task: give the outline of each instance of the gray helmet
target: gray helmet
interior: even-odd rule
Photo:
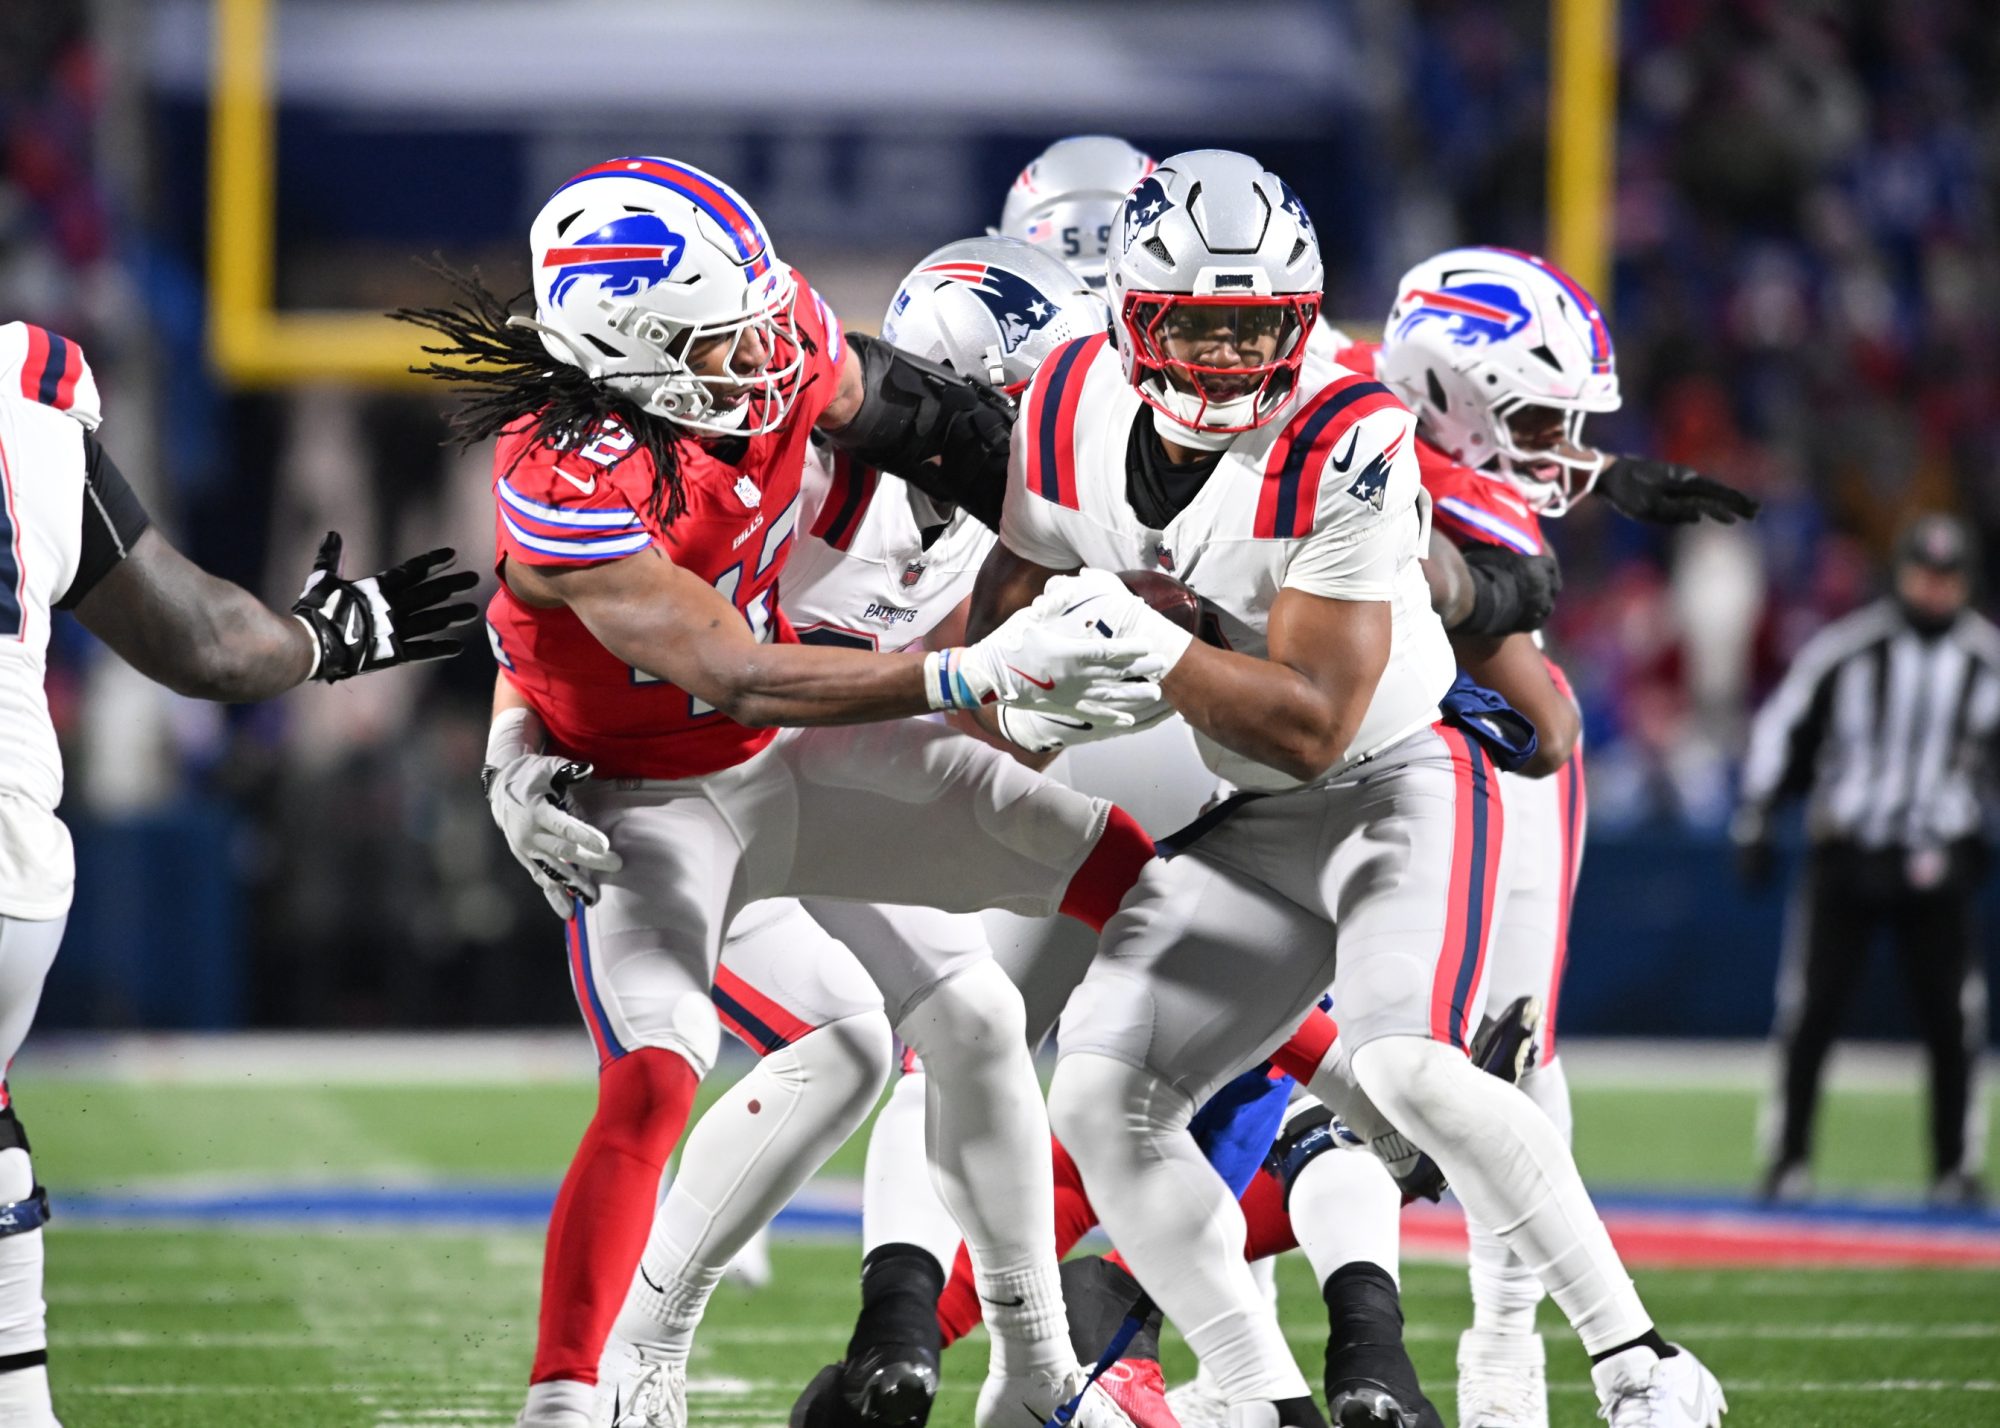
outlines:
[[[1002,236],[959,240],[929,254],[903,279],[880,328],[883,338],[899,348],[1010,390],[1025,384],[1052,350],[1068,340],[1106,331],[1110,320],[1104,302],[1064,263],[1028,243]]]
[[[1118,210],[1125,194],[1155,167],[1153,159],[1122,139],[1097,134],[1060,139],[1028,164],[1016,180],[1005,199],[998,235],[1029,242],[1069,264],[1096,290],[1104,285],[1104,262]]]
[[[1271,419],[1295,386],[1323,286],[1323,267],[1313,227],[1299,199],[1283,181],[1249,156],[1225,150],[1196,150],[1169,157],[1127,195],[1111,241],[1107,287],[1126,375],[1144,399],[1184,430],[1218,436],[1249,430]],[[1171,355],[1166,346],[1171,319],[1198,320],[1202,310],[1235,309],[1242,321],[1270,324],[1278,339],[1272,360],[1251,366],[1201,367]]]

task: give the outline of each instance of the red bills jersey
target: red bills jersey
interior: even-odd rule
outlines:
[[[686,691],[627,665],[606,649],[568,608],[535,608],[515,599],[504,582],[507,561],[557,568],[624,558],[656,547],[671,562],[707,581],[735,605],[760,640],[792,644],[797,637],[778,605],[778,586],[800,514],[801,476],[813,425],[835,394],[845,342],[837,319],[800,277],[793,317],[806,357],[798,399],[787,422],[775,431],[736,442],[680,436],[674,449],[686,493],[687,513],[666,527],[650,512],[654,466],[629,430],[608,423],[591,442],[562,450],[528,444],[519,424],[502,435],[496,453],[497,563],[503,583],[489,605],[488,620],[496,659],[548,729],[551,751],[592,763],[598,777],[694,778],[740,763],[769,744],[777,731],[744,727]]]

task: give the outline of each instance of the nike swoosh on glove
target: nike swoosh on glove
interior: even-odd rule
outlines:
[[[342,539],[338,532],[328,532],[292,612],[314,637],[316,654],[309,678],[329,683],[406,663],[451,657],[462,648],[457,638],[429,638],[478,618],[478,607],[469,603],[443,605],[446,600],[473,587],[479,578],[472,572],[442,573],[457,559],[454,549],[438,548],[363,579],[352,582],[341,577]]]
[[[997,723],[1002,736],[1024,750],[1037,753],[1050,753],[1153,727],[1175,711],[1163,701],[1155,712],[1138,718],[1130,726],[1107,722],[1094,723],[1079,716],[1012,705],[1001,705],[997,715]]]
[[[488,766],[485,790],[490,809],[511,853],[528,871],[558,916],[566,920],[574,914],[573,898],[594,906],[600,894],[595,874],[622,869],[622,857],[610,847],[608,836],[570,811],[568,788],[591,775],[591,766],[553,756],[523,755],[496,769]]]
[[[1684,465],[1645,457],[1615,456],[1599,476],[1595,488],[1622,516],[1654,524],[1690,524],[1706,519],[1727,525],[1754,518],[1762,507],[1756,499],[1721,482],[1705,476]]]

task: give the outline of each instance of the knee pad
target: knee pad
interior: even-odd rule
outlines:
[[[903,1018],[896,1030],[933,1071],[971,1055],[987,1060],[1025,1047],[1025,1010],[1019,991],[991,958],[984,958],[933,987]]]

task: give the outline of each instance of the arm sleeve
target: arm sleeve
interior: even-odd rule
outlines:
[[[1296,545],[1282,584],[1325,598],[1356,601],[1392,601],[1403,565],[1422,556],[1429,537],[1429,501],[1422,493],[1411,431],[1414,419],[1404,410],[1379,411],[1360,422],[1344,468],[1334,464],[1331,450],[1318,489],[1318,514],[1313,530]]]
[[[142,503],[95,436],[84,433],[85,473],[80,552],[75,575],[67,590],[56,603],[56,609],[73,609],[112,568],[125,558],[133,544],[151,523]]]

